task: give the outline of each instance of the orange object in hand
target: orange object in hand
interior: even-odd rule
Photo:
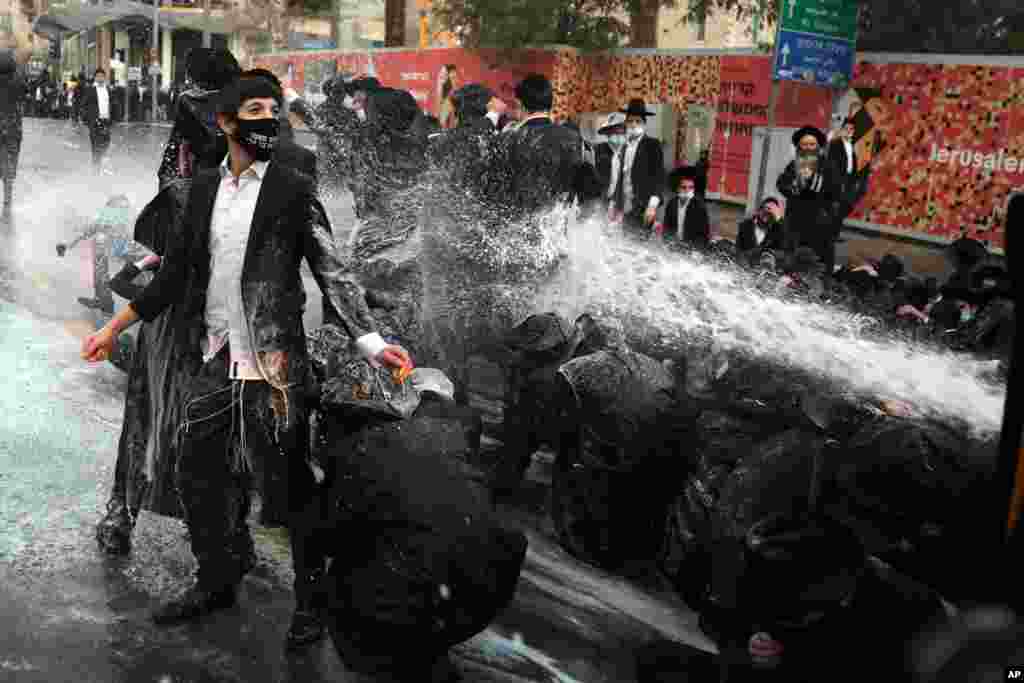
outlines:
[[[413,371],[413,368],[411,364],[392,369],[392,376],[395,383],[400,384],[404,383],[409,377]]]

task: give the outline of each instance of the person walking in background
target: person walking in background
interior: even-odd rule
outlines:
[[[100,172],[103,159],[108,152],[111,140],[112,104],[112,96],[107,86],[106,73],[103,69],[99,68],[95,70],[93,86],[86,89],[83,100],[82,111],[83,122],[89,127],[93,166],[96,171]]]

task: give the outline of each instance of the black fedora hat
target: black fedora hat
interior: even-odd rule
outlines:
[[[804,126],[799,129],[793,134],[792,141],[794,146],[798,146],[801,139],[809,135],[813,137],[818,141],[819,147],[825,147],[827,144],[827,139],[825,134],[819,129],[813,126]]]
[[[645,101],[641,98],[631,98],[625,108],[619,111],[629,116],[641,116],[645,118],[656,115],[655,112],[647,111]]]

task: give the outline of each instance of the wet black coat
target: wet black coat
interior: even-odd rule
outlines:
[[[179,157],[184,153],[193,170],[216,167],[224,159],[228,150],[227,140],[216,124],[216,97],[219,91],[193,89],[181,94],[177,99],[175,121],[158,170],[158,177],[161,189],[171,180],[189,176],[188,169],[181,169]]]
[[[182,347],[174,326],[181,306],[173,306],[152,320],[141,324],[136,340],[137,350],[128,377],[123,425],[118,448],[119,472],[124,472],[123,490],[120,482],[115,482],[114,496],[123,493],[131,510],[145,509],[158,514],[179,518],[183,516],[175,483],[177,456],[177,428],[181,421],[179,411],[189,379],[198,367],[197,359]],[[136,222],[135,240],[161,255],[165,254],[169,245],[179,243],[190,180],[178,180],[167,185],[143,211]],[[117,292],[139,296],[146,290],[137,286]]]
[[[797,184],[797,174],[796,161],[790,162],[777,180],[777,190],[787,199],[785,215],[786,234],[791,247],[806,246],[816,249],[834,243],[841,229],[840,202],[842,186],[836,177],[831,165],[825,157],[819,159],[819,173],[821,177],[820,189],[802,188]]]
[[[501,153],[493,158],[499,169],[504,169],[507,174],[504,185],[506,189],[502,200],[509,215],[523,217],[549,209],[558,201],[568,201],[578,198],[582,200],[598,198],[601,191],[593,169],[583,158],[583,139],[578,132],[568,127],[557,125],[548,117],[539,117],[526,121],[516,129],[500,135]]]
[[[344,276],[344,266],[338,256],[325,212],[317,199],[315,186],[310,178],[279,163],[271,162],[264,177],[251,226],[241,280],[244,313],[249,327],[250,340],[262,372],[268,376],[262,361],[268,351],[286,351],[288,383],[301,383],[307,380],[308,360],[302,318],[306,297],[300,273],[301,260],[305,258],[324,295],[324,306],[338,326],[353,339],[372,332],[375,325],[359,288]],[[218,170],[202,170],[193,180],[184,216],[181,238],[170,245],[158,276],[131,305],[144,321],[152,321],[171,305],[182,305],[176,323],[182,348],[193,360],[199,356],[200,341],[205,334],[204,312],[210,277],[210,226],[213,208],[221,178]]]

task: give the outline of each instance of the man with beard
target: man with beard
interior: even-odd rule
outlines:
[[[801,246],[806,246],[814,250],[824,265],[826,281],[831,281],[835,262],[835,246],[842,220],[839,216],[842,187],[836,178],[835,172],[825,155],[826,136],[819,129],[810,126],[806,126],[795,132],[792,139],[797,158],[789,163],[777,181],[777,189],[787,199],[786,218],[787,250],[792,251]]]
[[[185,391],[177,483],[198,568],[196,581],[179,596],[159,608],[152,617],[159,625],[189,621],[235,605],[238,585],[249,569],[253,543],[246,521],[250,506],[249,479],[254,473],[258,484],[273,482],[273,490],[261,490],[263,501],[281,498],[292,515],[290,527],[297,607],[287,637],[288,646],[300,646],[322,638],[323,626],[313,607],[313,585],[325,568],[322,551],[306,543],[306,534],[296,524],[302,509],[312,499],[315,483],[308,461],[309,435],[304,400],[309,378],[305,333],[302,327],[303,290],[299,264],[305,258],[344,332],[372,363],[407,368],[411,363],[405,350],[388,344],[372,329],[374,324],[358,286],[345,279],[328,223],[311,178],[273,160],[283,93],[268,79],[243,75],[220,93],[217,122],[229,142],[229,156],[219,168],[201,170],[194,178],[178,240],[170,246],[158,275],[141,295],[83,343],[82,357],[93,362],[108,358],[118,333],[141,319],[151,321],[173,305],[177,311],[176,328],[183,351],[195,359],[197,368]],[[270,470],[277,476],[257,476]]]
[[[15,48],[7,48],[0,50],[0,175],[3,179],[4,196],[3,203],[3,220],[9,220],[12,208],[14,183],[16,176],[22,138],[22,101],[27,91],[24,75],[22,68],[27,61],[30,54],[30,47],[26,45]]]

